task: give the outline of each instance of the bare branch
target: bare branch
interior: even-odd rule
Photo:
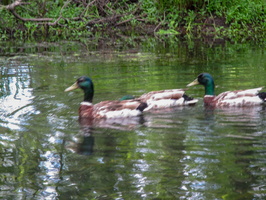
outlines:
[[[164,19],[161,21],[160,22],[155,28],[153,31],[154,33],[155,35],[155,33],[159,27],[160,27],[163,22],[164,24],[165,18],[165,11],[164,14]]]
[[[80,16],[84,16],[85,13],[88,8],[96,2],[96,0],[95,0],[91,2],[87,4],[87,5],[83,11]]]
[[[51,21],[54,19],[52,18],[24,18],[20,16],[20,15],[15,12],[15,8],[18,6],[29,4],[31,3],[22,2],[22,0],[18,0],[13,3],[6,6],[4,7],[8,10],[17,18],[25,22],[25,21],[40,22]]]
[[[18,14],[15,10],[16,7],[19,6],[29,4],[31,3],[22,2],[22,0],[16,0],[16,1],[11,4],[10,4],[4,7],[8,10],[18,19],[25,22],[42,22],[37,24],[46,24],[50,26],[54,26],[59,24],[57,23],[62,19],[62,15],[64,8],[72,1],[70,0],[68,1],[64,3],[64,4],[60,10],[59,16],[57,19],[51,18],[24,18]],[[83,19],[80,17],[75,17],[72,19],[70,20],[79,21]],[[96,0],[95,0],[88,4],[86,8],[93,4]],[[82,13],[83,14],[86,12]],[[46,23],[41,23],[44,22]],[[53,21],[55,22],[52,22]]]
[[[19,15],[14,11],[16,10],[10,10],[13,15],[17,18],[25,22],[29,21],[34,22],[44,22],[51,21],[54,19],[52,18],[24,18]]]
[[[66,2],[65,2],[61,9],[60,8],[60,13],[58,18],[52,23],[46,23],[51,26],[57,25],[59,21],[62,17],[62,13],[64,8],[72,1],[70,0]]]
[[[115,26],[119,26],[130,21],[134,19],[140,18],[142,16],[135,16],[131,18],[123,21],[115,24]],[[122,16],[126,16],[132,14],[130,15],[134,15],[139,9],[139,4],[136,9],[134,11],[127,13],[126,13]]]
[[[115,26],[119,26],[125,23],[129,22],[137,17],[132,17],[132,18],[125,20],[121,22],[115,24]]]
[[[104,17],[99,19],[95,19],[88,22],[87,21],[87,25],[91,25],[100,24],[108,23],[117,21],[122,15],[114,15],[116,16]]]
[[[119,26],[125,23],[130,22],[130,21],[135,19],[136,20],[141,21],[145,21],[145,19],[141,19],[147,15],[148,14],[145,14],[141,16],[136,16],[129,19],[123,21],[115,24],[115,26]]]
[[[22,0],[18,0],[14,2],[13,3],[6,6],[4,7],[8,10],[14,10],[15,8],[16,7],[22,5],[29,4],[31,3],[22,2]]]

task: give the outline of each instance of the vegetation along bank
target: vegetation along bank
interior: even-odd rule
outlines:
[[[247,39],[260,40],[265,40],[266,25],[265,4],[265,0],[169,0],[62,0],[38,0],[34,1],[18,0],[14,1],[10,0],[0,0],[0,40],[21,39],[29,39],[54,40],[63,39],[74,40],[82,38],[108,37],[127,36],[140,36],[153,35],[159,37],[173,35],[197,38],[198,37],[212,37],[225,38],[237,40]]]

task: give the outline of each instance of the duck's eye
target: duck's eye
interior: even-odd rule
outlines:
[[[77,82],[80,83],[85,81],[85,78],[79,78]]]
[[[200,74],[198,77],[199,79],[203,77],[203,74]]]

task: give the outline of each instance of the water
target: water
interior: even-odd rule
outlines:
[[[199,99],[199,103],[193,107],[176,108],[146,114],[141,117],[130,120],[106,121],[93,127],[80,127],[77,121],[77,110],[83,95],[80,90],[64,94],[64,89],[70,85],[81,75],[89,75],[95,83],[95,102],[117,99],[126,94],[139,95],[148,91],[175,88],[183,88],[204,71],[214,75],[217,93],[228,90],[265,86],[266,59],[264,53],[264,47],[252,44],[232,44],[228,43],[213,45],[197,42],[193,43],[144,41],[132,47],[122,46],[99,49],[95,46],[67,42],[56,44],[44,44],[37,46],[33,44],[5,44],[0,59],[1,78],[0,109],[0,149],[1,155],[0,178],[0,199],[192,199],[266,199],[266,147],[265,129],[266,125],[266,114],[265,107],[208,110],[203,107],[202,100],[204,89],[200,85],[189,89],[188,94]]]

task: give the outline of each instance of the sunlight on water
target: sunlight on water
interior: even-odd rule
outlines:
[[[55,196],[58,196],[56,189],[56,188],[54,185],[60,181],[60,177],[61,163],[60,159],[61,159],[57,153],[55,154],[50,151],[47,151],[42,157],[46,160],[40,163],[40,168],[44,170],[46,172],[45,175],[42,175],[43,184],[46,186],[44,190],[42,191],[42,195],[47,198],[53,199],[57,197]]]
[[[2,126],[5,127],[16,130],[17,129],[21,129],[19,125],[23,122],[22,118],[25,118],[29,113],[33,113],[37,114],[39,113],[35,109],[32,101],[34,97],[32,95],[32,89],[27,87],[30,83],[30,75],[29,77],[30,68],[27,66],[13,66],[12,74],[10,74],[11,69],[9,69],[7,73],[7,77],[2,79],[2,98],[0,99],[1,109],[0,107]],[[15,76],[15,74],[19,74],[19,77]]]

